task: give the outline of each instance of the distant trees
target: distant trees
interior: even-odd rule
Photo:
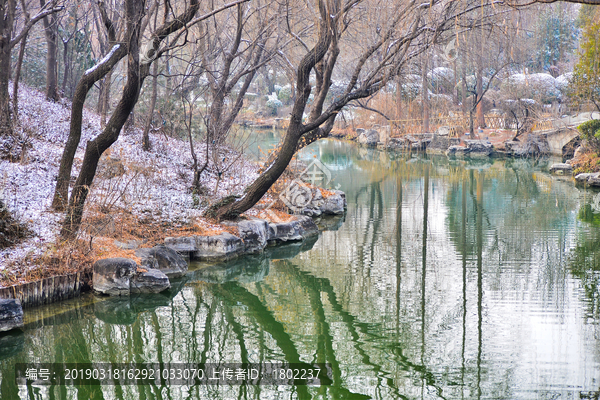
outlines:
[[[295,3],[288,3],[283,11],[286,33],[298,44],[291,52],[296,68],[296,98],[293,105],[289,125],[279,151],[265,171],[245,190],[245,194],[239,199],[224,199],[206,213],[221,219],[234,218],[256,204],[282,174],[298,149],[321,138],[328,137],[338,113],[351,101],[372,96],[393,80],[407,63],[423,52],[430,43],[435,43],[455,19],[460,12],[470,12],[457,8],[458,2],[434,1],[420,4],[397,1],[355,0],[344,2],[337,0],[315,0],[314,5]],[[334,74],[344,66],[338,77],[343,82],[341,91],[334,96],[329,96]],[[310,112],[305,116],[309,99],[312,99]],[[477,2],[467,10],[478,9],[481,2]],[[310,80],[314,75],[314,85]]]
[[[12,148],[19,141],[14,138],[11,104],[9,90],[9,81],[11,77],[11,54],[12,50],[27,34],[32,27],[42,19],[63,9],[59,4],[58,0],[54,0],[44,4],[32,18],[29,18],[24,0],[20,4],[21,8],[18,7],[17,0],[0,0],[0,138],[8,148],[2,150],[10,153]],[[19,14],[23,14],[23,19],[19,19]]]
[[[125,31],[124,40],[114,45],[109,53],[95,66],[86,71],[82,80],[88,80],[104,72],[115,59],[122,56],[122,50],[127,56],[127,80],[121,92],[121,98],[106,125],[98,136],[87,143],[82,166],[68,201],[67,211],[60,234],[63,239],[74,239],[79,230],[86,200],[93,182],[100,157],[118,138],[123,127],[138,100],[141,88],[145,79],[149,75],[152,63],[168,51],[185,45],[189,39],[188,34],[191,27],[222,11],[248,1],[240,0],[226,4],[198,17],[196,15],[200,7],[199,0],[189,0],[189,3],[181,1],[176,4],[168,2],[164,3],[163,23],[159,27],[148,32],[149,39],[147,45],[142,45],[141,41],[148,25],[148,20],[154,13],[159,2],[148,4],[144,1],[124,0],[125,16]],[[163,42],[170,37],[167,47],[162,46]],[[79,120],[79,133],[81,128]]]
[[[579,60],[575,67],[572,79],[570,85],[572,91],[571,96],[579,100],[588,100],[592,102],[598,111],[600,111],[600,16],[598,11],[589,6],[585,6],[582,10],[584,28],[581,43],[581,51]]]

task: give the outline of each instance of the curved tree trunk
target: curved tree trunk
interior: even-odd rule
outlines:
[[[127,0],[125,4],[127,19],[127,27],[128,47],[125,51],[128,56],[127,80],[120,100],[110,119],[100,135],[87,143],[82,167],[70,197],[66,216],[61,229],[60,236],[65,239],[75,239],[81,225],[85,202],[94,178],[100,158],[105,151],[118,139],[120,132],[131,113],[139,97],[140,89],[149,73],[150,62],[140,65],[140,51],[139,47],[141,18],[145,10],[145,2],[137,0]],[[198,0],[191,0],[189,5],[182,15],[177,16],[153,34],[153,43],[154,51],[157,51],[162,40],[183,27],[192,19],[198,10],[199,6]],[[99,66],[87,71],[86,75],[93,75],[100,66],[105,66],[117,56],[113,55],[106,57],[100,62]],[[116,53],[120,50],[113,48],[112,53]],[[78,129],[81,130],[81,122]]]
[[[84,73],[75,90],[72,104],[69,136],[63,152],[60,165],[52,204],[52,208],[59,211],[64,210],[67,204],[68,198],[68,191],[74,157],[81,138],[83,108],[88,93],[95,83],[108,73],[114,66],[119,61],[127,54],[127,50],[125,46],[121,44],[117,44],[105,58],[98,64]]]

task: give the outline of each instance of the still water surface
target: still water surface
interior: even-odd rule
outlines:
[[[29,311],[25,333],[0,337],[1,399],[75,398],[80,399],[455,399],[562,399],[597,398],[600,387],[600,214],[595,214],[595,192],[576,189],[569,180],[554,179],[546,173],[549,161],[495,160],[468,162],[390,154],[358,148],[352,144],[330,140],[314,144],[301,155],[309,163],[316,155],[331,171],[330,187],[338,187],[347,193],[348,209],[346,217],[320,221],[325,231],[315,240],[271,249],[260,256],[247,257],[214,266],[192,264],[192,271],[166,295],[111,300],[90,295],[74,300]],[[18,362],[247,362],[251,361],[329,362],[333,385],[317,387],[296,386],[79,386],[15,386],[13,365]]]

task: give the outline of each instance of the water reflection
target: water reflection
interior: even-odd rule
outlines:
[[[319,156],[334,172],[333,186],[339,184],[350,202],[345,219],[322,220],[322,226],[332,228],[311,241],[270,248],[263,254],[210,266],[197,265],[164,296],[110,299],[91,296],[30,311],[26,333],[0,337],[1,398],[92,398],[97,399],[180,398],[243,399],[293,398],[302,399],[483,399],[580,398],[580,393],[600,390],[598,270],[600,229],[586,215],[591,196],[545,174],[546,165],[514,160],[489,160],[476,164],[442,158],[428,159],[360,149],[340,142],[326,141],[307,150],[303,157]],[[274,360],[331,364],[332,385],[320,387],[213,386],[42,387],[17,388],[14,384],[14,362],[257,362]]]

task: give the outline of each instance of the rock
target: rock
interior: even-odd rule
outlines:
[[[243,252],[245,247],[242,239],[227,232],[225,232],[215,236],[195,236],[197,249],[193,254],[194,258],[200,260],[223,260],[231,258]]]
[[[515,156],[523,157],[532,156],[537,156],[543,154],[548,154],[550,151],[550,149],[546,138],[539,135],[529,134],[522,142],[518,141],[508,141],[504,143],[507,151],[510,155]]]
[[[378,127],[379,139],[378,141],[385,146],[389,142],[391,134],[391,128],[388,124],[387,126],[382,126]]]
[[[303,239],[313,235],[318,235],[319,231],[317,226],[313,219],[309,217],[305,216],[298,216],[297,221],[300,227],[299,232]]]
[[[197,251],[198,248],[196,242],[196,236],[184,236],[180,237],[169,237],[165,238],[164,243],[166,246],[176,251],[184,254],[188,254]]]
[[[600,187],[600,172],[595,172],[597,173],[584,173],[578,174],[575,178],[576,182],[583,184],[590,185],[588,186]]]
[[[304,208],[299,214],[311,217],[317,217],[321,215],[322,213],[319,207],[311,204],[310,205]]]
[[[156,269],[162,272],[169,278],[176,278],[185,275],[188,269],[188,265],[185,259],[175,250],[164,245],[158,245],[152,248],[136,249],[135,255],[141,258],[141,265],[147,268]]]
[[[93,266],[93,289],[97,292],[110,295],[119,296],[130,294],[130,281],[137,269],[137,265],[135,261],[125,258],[109,258],[96,261]]]
[[[146,271],[142,271],[135,274],[130,281],[130,293],[158,293],[170,288],[170,282],[168,277],[164,273],[157,269],[149,269]]]
[[[269,226],[267,221],[260,219],[252,219],[241,221],[237,224],[240,237],[244,244],[244,251],[247,253],[253,253],[262,251],[266,247],[269,236]]]
[[[594,175],[591,173],[581,173],[575,176],[575,180],[579,183],[587,183],[588,180],[591,175]]]
[[[283,242],[303,240],[306,237],[313,235],[318,234],[318,228],[311,217],[299,215],[294,219],[287,222],[275,223],[269,223],[269,244],[274,244]]]
[[[347,204],[346,202],[345,193],[341,191],[333,190],[334,194],[324,199],[324,201],[320,208],[321,214],[332,215],[336,215],[343,214]]]
[[[458,146],[460,143],[460,138],[452,138],[443,135],[441,136],[437,134],[433,136],[431,141],[427,147],[426,152],[429,154],[443,154],[447,151],[450,146]]]
[[[96,261],[93,266],[93,288],[96,292],[113,296],[128,296],[132,293],[157,293],[169,288],[170,284],[167,276],[159,270],[153,269],[142,270],[138,271],[138,264],[133,260],[125,258],[109,258]]]
[[[407,141],[402,138],[390,138],[386,145],[386,149],[391,150],[397,150],[404,149],[407,145]]]
[[[469,157],[476,157],[480,156],[482,157],[486,157],[491,155],[493,151],[493,147],[491,142],[483,140],[464,140],[465,143],[468,149]]]
[[[378,142],[379,142],[379,134],[377,130],[371,129],[367,131],[364,131],[359,135],[357,140],[359,144],[369,147],[376,147]]]
[[[21,303],[18,299],[0,299],[0,332],[5,332],[17,328],[23,328],[23,311]]]
[[[550,168],[549,170],[551,174],[560,175],[570,174],[574,171],[571,165],[567,163],[554,163]]]
[[[587,183],[589,186],[600,187],[600,173],[594,173],[589,176]]]
[[[169,237],[165,238],[165,245],[177,251],[191,253],[193,259],[203,261],[224,260],[232,258],[240,254],[244,251],[244,243],[242,239],[227,232],[218,235],[210,236]]]
[[[587,151],[587,149],[585,146],[581,145],[582,146],[577,147],[573,155],[574,160],[575,159],[582,155],[583,153]]]
[[[447,136],[451,134],[451,130],[449,126],[441,126],[436,130],[435,135],[438,136]]]
[[[448,156],[454,156],[461,157],[466,156],[464,155],[468,153],[468,151],[467,147],[463,146],[455,145],[451,145],[453,146],[449,146],[446,152],[447,157]]]

